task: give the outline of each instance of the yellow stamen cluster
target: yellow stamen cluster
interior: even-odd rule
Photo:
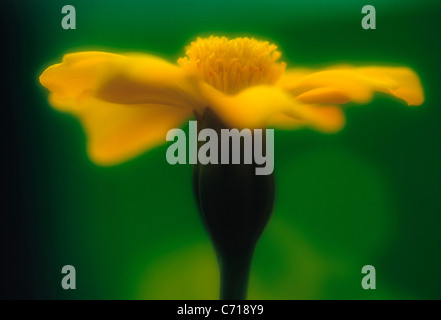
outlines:
[[[224,37],[216,37],[212,36],[208,38],[199,38],[187,47],[186,56],[177,61],[184,68],[197,72],[203,80],[218,90],[230,94],[235,94],[241,90],[254,85],[265,84],[274,84],[285,70],[286,63],[277,61],[281,55],[276,45],[246,37],[229,40]]]

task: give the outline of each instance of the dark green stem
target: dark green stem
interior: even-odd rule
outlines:
[[[255,246],[271,215],[273,207],[275,192],[274,175],[255,175],[256,164],[252,164],[210,164],[204,165],[198,164],[194,167],[193,180],[193,188],[200,215],[214,245],[218,258],[221,281],[221,289],[220,298],[224,300],[242,300],[246,298],[250,269]],[[213,128],[219,135],[221,129],[225,127],[208,108],[198,120],[198,129],[207,128]]]
[[[245,300],[247,295],[249,276],[253,253],[250,253],[245,253],[236,255],[226,255],[222,257],[219,257],[220,279],[220,300]]]

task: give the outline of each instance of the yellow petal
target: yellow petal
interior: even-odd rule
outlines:
[[[197,89],[197,76],[177,66],[157,57],[143,54],[132,54],[127,56],[125,60],[113,64],[103,76],[102,82],[98,85],[95,93],[96,97],[109,102],[128,104],[150,103],[170,105],[195,109],[201,107],[200,96]]]
[[[101,165],[112,165],[125,161],[138,155],[147,150],[157,146],[166,142],[165,138],[168,130],[176,127],[180,127],[187,118],[191,116],[191,110],[187,109],[160,105],[124,105],[105,102],[92,98],[82,99],[80,105],[75,105],[78,109],[74,113],[80,120],[86,132],[87,138],[87,146],[88,154],[92,161]],[[55,103],[62,107],[63,101],[51,99],[51,103]]]
[[[190,74],[179,67],[157,57],[143,54],[137,54],[119,55],[102,52],[81,52],[66,55],[62,63],[54,65],[46,69],[40,78],[41,83],[52,92],[54,100],[77,100],[92,97],[113,103],[126,104],[156,104],[192,108],[198,107],[200,103],[195,87],[195,76]],[[82,104],[80,103],[65,104],[75,108]]]
[[[363,103],[367,103],[372,100],[374,92],[383,92],[391,95],[406,101],[408,105],[420,105],[424,100],[423,92],[419,78],[411,69],[402,67],[365,67],[361,68],[341,67],[340,69],[334,68],[309,74],[305,76],[296,78],[290,85],[286,82],[280,84],[280,86],[286,89],[294,95],[298,101],[303,103],[322,104],[343,104],[348,102]]]
[[[300,129],[305,127],[309,127],[322,132],[329,133],[333,133],[341,130],[345,124],[345,118],[344,114],[339,106],[328,106],[306,105],[301,106],[307,111],[309,117],[315,120],[314,121],[308,120],[305,118],[292,117],[282,113],[276,114],[269,119],[268,124],[269,127],[273,127],[281,129]]]
[[[382,91],[397,97],[407,102],[409,106],[416,106],[421,105],[424,101],[424,95],[420,80],[417,74],[410,69],[402,67],[403,68],[371,67],[358,68],[360,73],[372,79],[388,81],[391,85],[387,87],[378,87],[377,90]]]
[[[56,64],[49,67],[44,71],[40,77],[40,83],[51,92],[51,99],[58,101],[65,101],[65,103],[58,103],[53,106],[66,111],[75,108],[75,101],[80,98],[91,94],[92,90],[95,88],[100,77],[111,64],[113,60],[122,59],[120,55],[101,52],[81,52],[79,53],[68,54],[63,57],[62,63]],[[67,103],[68,100],[72,102]]]
[[[344,124],[344,117],[340,109],[334,106],[326,106],[304,105],[293,99],[290,94],[279,88],[274,86],[255,86],[242,91],[235,95],[227,95],[220,92],[207,85],[204,89],[209,105],[214,111],[225,123],[231,127],[240,129],[245,128],[253,129],[260,128],[265,128],[268,124],[284,127],[292,127],[298,124],[305,126],[309,126],[321,131],[328,132],[334,132],[340,130]]]
[[[335,88],[325,87],[320,87],[315,89],[310,90],[296,97],[297,100],[303,103],[313,103],[318,104],[316,103],[331,104],[343,104],[347,103],[351,101],[351,96],[345,93],[343,90]]]
[[[297,81],[306,76],[314,72],[315,71],[310,69],[304,68],[293,68],[285,71],[279,79],[276,85],[286,90],[291,90],[293,85],[295,85]]]

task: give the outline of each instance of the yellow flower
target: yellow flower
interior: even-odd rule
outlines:
[[[409,105],[420,105],[424,99],[419,77],[411,70],[404,67],[362,67],[340,66],[321,70],[291,69],[286,70],[286,64],[278,61],[281,55],[274,44],[247,38],[238,38],[230,40],[224,37],[199,38],[187,48],[186,57],[179,59],[176,65],[154,56],[145,54],[127,54],[123,55],[101,52],[79,52],[65,55],[62,62],[46,69],[40,77],[41,84],[50,90],[50,103],[56,109],[74,114],[81,120],[88,137],[88,154],[94,162],[103,165],[111,165],[124,161],[164,142],[169,129],[180,126],[195,113],[202,114],[205,108],[210,107],[224,123],[233,128],[258,128],[271,127],[292,129],[306,126],[324,132],[336,132],[342,128],[345,121],[341,106],[347,103],[364,104],[370,102],[375,92],[382,92],[404,100]]]

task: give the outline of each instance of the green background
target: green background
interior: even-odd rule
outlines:
[[[408,108],[401,102],[379,94],[372,104],[347,109],[347,126],[336,135],[325,135],[308,130],[275,132],[275,172],[277,184],[276,204],[274,214],[257,247],[251,273],[249,299],[441,299],[440,231],[441,127],[440,69],[439,1],[284,1],[280,0],[164,1],[107,0],[81,1],[5,1],[11,27],[1,31],[8,35],[11,53],[9,80],[11,85],[9,108],[13,118],[6,136],[15,146],[15,176],[23,217],[11,227],[4,225],[3,244],[9,253],[1,262],[8,271],[9,284],[2,296],[50,299],[216,299],[218,295],[218,273],[215,255],[198,215],[191,187],[191,165],[170,166],[166,161],[164,145],[122,165],[106,168],[93,165],[86,156],[84,132],[76,118],[52,110],[47,101],[47,91],[38,83],[38,77],[47,66],[59,62],[65,53],[88,50],[149,52],[174,61],[184,54],[184,47],[199,35],[253,36],[277,43],[289,67],[323,67],[336,64],[409,66],[420,75],[427,99],[420,108]],[[67,263],[76,267],[78,289],[65,291],[61,287],[61,267]],[[377,13],[377,30],[363,30],[361,8],[367,4],[375,5]],[[61,8],[66,4],[74,5],[77,13],[77,30],[63,30]],[[361,268],[368,264],[376,267],[377,290],[363,290]],[[2,210],[3,217],[13,217],[16,212],[13,206]],[[20,239],[21,247],[16,247],[13,239]]]

